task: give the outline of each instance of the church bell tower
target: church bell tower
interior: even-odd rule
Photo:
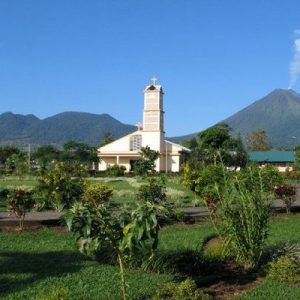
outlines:
[[[150,85],[145,88],[144,93],[144,101],[143,124],[143,131],[157,131],[164,132],[164,122],[163,99],[163,91],[161,86],[156,84],[157,80],[156,78],[152,78]]]
[[[151,84],[146,87],[144,91],[144,100],[143,123],[143,139],[142,143],[143,147],[149,146],[153,150],[158,151],[161,155],[156,162],[156,171],[161,171],[163,167],[162,162],[162,157],[164,152],[164,147],[165,143],[164,138],[164,122],[163,99],[164,94],[161,86],[157,84],[157,79],[152,77]]]

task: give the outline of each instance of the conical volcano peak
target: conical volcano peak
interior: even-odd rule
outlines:
[[[300,98],[300,94],[299,94],[295,91],[292,89],[288,89],[276,88],[266,96],[264,97],[270,97],[270,96],[274,98],[278,97],[289,98],[291,96],[295,96]]]

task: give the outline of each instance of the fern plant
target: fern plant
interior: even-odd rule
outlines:
[[[221,190],[216,186],[219,199],[219,203],[217,213],[215,213],[212,219],[220,235],[223,239],[226,247],[234,254],[236,261],[242,265],[246,269],[254,269],[258,266],[268,234],[268,224],[270,212],[270,199],[264,191],[261,175],[258,173],[259,178],[250,177],[246,185],[237,178],[229,180],[224,170],[224,185]]]

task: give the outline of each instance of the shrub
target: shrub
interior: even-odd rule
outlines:
[[[110,177],[117,177],[124,176],[125,170],[126,172],[126,168],[125,166],[113,165],[114,166],[109,166],[106,171],[106,175]]]
[[[258,266],[268,234],[268,226],[270,211],[270,201],[265,192],[263,186],[262,179],[259,172],[258,178],[250,178],[250,182],[245,183],[236,178],[230,180],[224,175],[224,186],[221,193],[218,189],[219,201],[219,210],[218,215],[212,213],[212,219],[218,232],[224,240],[225,245],[234,255],[236,260],[246,269],[253,269]]]
[[[142,269],[146,271],[152,271],[162,273],[173,273],[187,275],[194,275],[199,276],[199,272],[208,273],[211,271],[210,265],[208,265],[203,256],[201,251],[189,250],[159,250],[152,255],[149,259],[142,262]]]
[[[20,230],[23,230],[24,225],[24,221],[26,213],[30,211],[34,206],[35,203],[32,197],[32,191],[30,191],[22,189],[17,189],[10,191],[8,195],[8,207],[10,211],[14,213],[16,217],[20,219],[19,227],[20,225]]]
[[[201,169],[196,169],[192,168],[188,163],[183,168],[183,176],[182,183],[187,186],[198,195],[202,197],[207,193],[215,191],[215,185],[218,184],[222,187],[223,179],[223,175],[224,169],[221,164],[213,165],[209,165]]]
[[[294,263],[289,257],[283,256],[274,260],[270,263],[269,268],[267,275],[267,278],[278,281],[284,283],[289,283],[291,284],[300,283],[300,267],[299,265]]]
[[[213,260],[223,262],[231,258],[229,251],[225,248],[224,241],[218,237],[214,235],[207,239],[203,243],[202,249],[204,258],[208,259],[209,260]]]
[[[7,198],[8,194],[9,194],[10,190],[6,188],[2,188],[1,190],[0,188],[0,198]]]
[[[101,183],[96,183],[98,184],[88,186],[85,190],[82,197],[84,202],[90,203],[94,205],[98,205],[107,202],[112,195],[113,193],[113,189],[108,186]]]
[[[273,193],[275,186],[283,183],[284,179],[284,175],[279,172],[275,167],[271,165],[267,165],[262,168],[260,168],[256,165],[253,164],[248,167],[242,170],[237,175],[238,178],[249,191],[256,190],[260,189],[262,187],[264,192],[269,192]]]
[[[267,253],[270,258],[274,260],[282,256],[288,257],[290,260],[297,264],[300,264],[300,242],[296,241],[298,242],[290,242],[280,243],[280,244],[273,247],[267,251],[270,253]]]
[[[190,279],[186,279],[186,280],[180,283],[170,283],[163,285],[157,290],[155,295],[153,296],[152,300],[204,300],[213,299],[209,295],[198,289],[194,281]]]
[[[159,204],[165,203],[167,199],[166,193],[166,189],[164,180],[161,178],[157,179],[153,178],[150,178],[147,184],[144,184],[140,186],[137,194],[138,201],[139,200],[143,202],[147,202],[147,201],[152,203]]]
[[[147,147],[142,147],[140,153],[141,157],[139,158],[134,162],[133,169],[136,175],[144,176],[155,172],[155,162],[159,156],[159,152],[154,150],[151,150],[149,146],[145,146]]]
[[[276,185],[274,188],[275,194],[282,200],[285,205],[286,211],[288,213],[290,213],[291,208],[292,204],[296,201],[295,194],[296,196],[296,191],[295,187],[287,184],[282,184],[280,185]]]
[[[45,199],[47,204],[46,206],[54,207],[55,209],[60,210],[71,207],[74,202],[80,198],[83,192],[84,187],[81,178],[72,178],[70,174],[67,170],[65,163],[56,163],[54,168],[44,175],[40,180],[38,185],[37,190],[42,193]]]

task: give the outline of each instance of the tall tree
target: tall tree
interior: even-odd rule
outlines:
[[[151,149],[150,148],[149,146],[145,146],[147,147],[142,147],[140,152],[141,156],[140,158],[135,161],[134,166],[134,170],[137,175],[146,175],[150,172],[155,172],[155,162],[159,156],[159,152]]]
[[[80,143],[72,140],[64,144],[64,149],[61,156],[62,160],[71,162],[72,161],[76,161],[84,163],[90,163],[95,162],[98,160],[96,148],[84,143]]]
[[[247,151],[267,151],[273,148],[268,138],[266,131],[262,129],[258,129],[254,131],[246,138]]]
[[[193,168],[198,169],[211,164],[215,164],[219,161],[221,156],[224,164],[231,167],[242,167],[246,165],[247,159],[247,155],[244,149],[243,144],[240,138],[235,138],[231,137],[230,132],[231,128],[225,123],[221,123],[216,125],[209,128],[198,135],[198,145],[192,149],[189,163]]]
[[[12,146],[0,146],[0,162],[1,164],[5,164],[6,160],[11,156],[14,154],[18,154],[22,151],[16,147]]]
[[[43,174],[49,164],[53,161],[55,161],[59,159],[60,152],[56,148],[51,145],[43,145],[39,147],[33,152],[32,158],[35,160],[37,160],[40,168],[41,173]]]

